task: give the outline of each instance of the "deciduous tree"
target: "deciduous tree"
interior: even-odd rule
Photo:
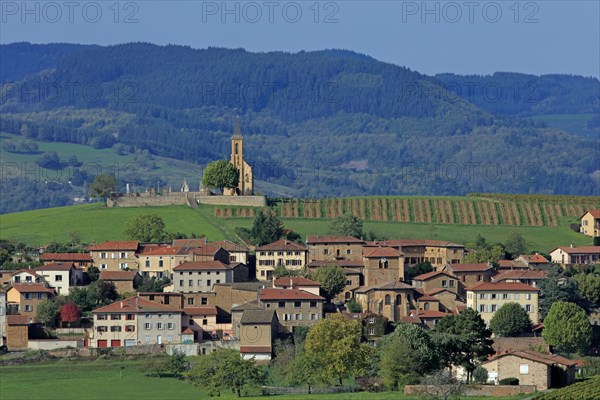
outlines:
[[[559,301],[553,304],[544,321],[544,328],[542,335],[545,341],[557,351],[567,353],[576,352],[584,352],[590,345],[592,334],[592,329],[585,311],[574,303]]]
[[[349,214],[345,214],[341,216],[334,219],[329,226],[328,233],[332,235],[347,236],[351,236],[359,239],[363,238],[365,234],[363,230],[363,221],[359,218],[353,215]]]
[[[264,209],[256,215],[250,233],[252,239],[256,245],[262,245],[276,241],[283,235],[283,225],[273,209]]]
[[[60,309],[60,314],[61,322],[70,324],[79,320],[80,318],[80,311],[77,305],[74,302],[64,303]]]
[[[165,224],[162,218],[157,213],[147,214],[140,214],[128,220],[125,227],[124,232],[130,239],[136,240],[142,242],[161,242],[165,236]]]
[[[322,266],[316,268],[315,272],[310,277],[321,284],[321,288],[324,292],[326,298],[330,300],[340,293],[341,293],[345,286],[346,282],[346,278],[342,269],[338,266]]]
[[[94,177],[94,181],[90,185],[90,194],[94,197],[101,198],[104,202],[106,206],[107,203],[107,199],[113,194],[117,192],[119,185],[118,181],[113,175],[103,174],[99,174]]]
[[[509,254],[512,258],[516,258],[520,255],[526,254],[528,247],[528,245],[523,236],[516,232],[512,232],[505,243],[505,252]]]
[[[390,336],[384,343],[380,350],[380,375],[388,389],[394,390],[401,386],[414,383],[418,381],[418,371],[421,368],[420,361],[415,355],[413,349],[408,340],[402,336]]]
[[[60,305],[56,301],[52,299],[48,299],[40,302],[37,307],[36,314],[36,319],[40,322],[46,326],[52,325],[56,319],[59,313],[60,309]]]
[[[239,182],[239,172],[237,168],[227,160],[218,160],[212,162],[207,165],[203,172],[202,181],[203,185],[209,188],[218,188],[222,194],[225,188],[234,188],[238,186]]]
[[[490,330],[497,336],[504,337],[515,336],[528,331],[531,329],[531,321],[527,312],[517,303],[511,302],[503,305],[495,312],[490,322]]]

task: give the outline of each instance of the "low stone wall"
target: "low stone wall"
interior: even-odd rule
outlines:
[[[465,385],[463,388],[462,395],[466,396],[497,397],[503,397],[514,396],[522,394],[530,394],[537,391],[536,385],[520,385],[516,386],[506,385]],[[408,395],[421,395],[427,393],[432,393],[433,389],[441,392],[444,385],[439,386],[415,385],[406,385],[403,392]]]
[[[28,345],[28,350],[53,350],[69,348],[79,348],[84,346],[84,341],[75,339],[69,340],[29,340]]]
[[[213,205],[239,206],[252,207],[266,207],[267,205],[266,196],[205,196],[195,195],[194,197],[200,204]]]
[[[222,348],[226,348],[240,351],[240,340],[218,340],[216,341],[211,341],[203,342],[199,344],[199,354],[207,354],[218,349]]]
[[[143,195],[137,196],[134,195],[119,197],[114,200],[107,199],[107,207],[136,207],[159,206],[188,205],[188,195],[199,203],[209,205],[239,206],[248,207],[266,207],[267,203],[265,196],[211,196],[203,195],[199,192],[172,192],[167,194],[156,196]]]
[[[185,354],[187,356],[194,356],[199,354],[199,344],[175,344],[173,345],[166,345],[165,348],[167,354],[172,355],[176,352]]]

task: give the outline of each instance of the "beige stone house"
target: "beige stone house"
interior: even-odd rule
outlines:
[[[577,264],[587,264],[600,263],[600,246],[565,246],[561,247],[557,247],[549,253],[553,262],[565,266]]]
[[[424,290],[422,292],[428,293],[436,289],[444,289],[459,294],[459,283],[458,278],[444,271],[434,271],[419,275],[413,278],[412,283],[415,288]]]
[[[34,271],[39,275],[48,286],[55,289],[57,295],[62,295],[67,296],[72,288],[74,287],[83,285],[83,270],[76,268],[73,262],[69,261],[70,262],[57,262],[46,264],[36,268]]]
[[[539,289],[532,286],[521,283],[491,282],[493,283],[483,283],[467,288],[467,307],[471,308],[478,311],[484,321],[488,324],[497,310],[503,305],[510,302],[514,302],[520,304],[525,310],[534,324],[540,322],[539,317],[538,303]]]
[[[540,391],[555,387],[559,387],[571,384],[575,382],[575,366],[576,362],[553,354],[546,354],[528,350],[520,350],[511,352],[498,354],[490,360],[480,365],[488,371],[488,382],[492,383],[509,377],[513,377],[519,379],[519,385],[535,385],[537,390]]]
[[[307,261],[307,254],[308,250],[306,246],[284,239],[281,239],[274,242],[260,246],[255,249],[256,253],[256,277],[260,280],[272,280],[274,268],[283,267],[290,270],[300,270],[305,268]]]
[[[332,236],[308,235],[306,238],[306,243],[309,251],[308,256],[310,262],[318,260],[337,260],[342,259],[349,260],[362,261],[362,246],[366,243],[362,240],[349,236]]]
[[[138,254],[140,274],[144,277],[154,277],[158,279],[168,278],[172,279],[173,268],[187,261],[192,261],[194,257],[192,251],[195,248],[183,247],[174,247],[170,245],[164,245],[146,249]]]
[[[139,241],[109,241],[91,246],[88,249],[93,260],[93,264],[100,270],[106,270],[115,271],[129,269],[138,270],[138,259],[136,255],[139,245]]]
[[[388,246],[396,248],[404,254],[404,262],[406,267],[424,262],[428,262],[437,270],[441,269],[449,264],[461,263],[463,259],[465,251],[465,247],[460,244],[450,242],[434,240],[387,240],[383,241],[370,242],[369,245],[375,245]]]
[[[535,287],[538,287],[540,281],[547,279],[548,272],[541,270],[510,270],[496,275],[492,278],[492,282],[510,282],[508,283],[518,282]]]
[[[521,255],[515,258],[515,262],[526,265],[529,269],[548,269],[552,264],[545,257],[538,253],[533,254],[529,254]]]
[[[203,307],[187,307],[183,309],[183,315],[182,324],[183,328],[190,328],[194,333],[194,341],[211,340],[211,338],[216,337],[222,338],[232,336],[231,327],[231,323],[218,323],[218,312],[216,306],[205,306]]]
[[[580,232],[585,235],[593,237],[596,237],[600,236],[600,210],[588,210],[581,218]]]
[[[395,282],[389,282],[377,285],[361,287],[355,291],[355,299],[361,306],[363,311],[373,312],[386,318],[391,322],[399,322],[403,316],[409,315],[414,302],[414,288],[403,282],[397,281]]]
[[[137,271],[110,271],[106,270],[100,272],[99,279],[104,281],[113,283],[116,289],[119,294],[131,293],[134,292],[137,287],[138,283],[141,279]]]
[[[36,320],[37,308],[40,303],[55,296],[55,290],[47,287],[44,283],[21,283],[23,284],[14,283],[8,289],[6,295],[8,305],[17,309],[17,313],[27,317],[34,321]]]
[[[93,329],[90,333],[89,346],[95,348],[129,346],[149,344],[158,344],[181,343],[182,323],[182,310],[177,308],[157,303],[135,296],[93,310]]]
[[[248,265],[249,248],[244,245],[238,244],[228,240],[224,240],[217,242],[211,242],[211,244],[221,247],[229,253],[229,263],[240,263]]]
[[[273,349],[273,341],[277,336],[279,324],[277,314],[273,309],[257,310],[252,310],[248,309],[243,312],[240,322],[240,353],[244,359],[265,360],[271,360]]]
[[[277,314],[278,319],[284,330],[291,332],[294,326],[311,326],[323,317],[323,308],[324,298],[315,294],[296,289],[280,289],[268,288],[260,290],[259,295],[259,305],[268,310],[274,310]]]
[[[386,283],[404,280],[404,258],[402,253],[398,250],[392,247],[381,247],[365,247],[363,250],[363,262],[364,266],[363,271],[365,286],[369,286],[380,285]]]
[[[316,295],[320,295],[320,283],[300,276],[295,276],[293,277],[281,277],[273,280],[273,288],[280,289],[297,289],[305,291]]]
[[[247,281],[247,267],[243,264],[239,263],[235,264],[226,264],[220,261],[187,261],[173,268],[173,282],[171,291],[176,292],[211,292],[214,284],[224,283],[241,282]]]
[[[450,264],[443,268],[442,270],[456,277],[459,282],[459,292],[463,297],[466,293],[466,288],[482,282],[491,282],[494,271],[493,265],[490,263],[459,263],[457,264]]]
[[[28,350],[28,336],[29,326],[33,321],[31,317],[27,315],[6,315],[6,320],[4,336],[6,340],[5,340],[4,344],[8,347],[9,351],[22,350]]]
[[[87,271],[88,267],[92,265],[92,256],[88,253],[43,253],[41,256],[41,260],[44,264],[51,263],[61,263],[73,262],[75,266],[84,270]]]

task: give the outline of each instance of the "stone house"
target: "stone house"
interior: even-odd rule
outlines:
[[[90,265],[91,266],[93,261],[91,255],[88,253],[43,253],[41,256],[41,260],[44,264],[51,263],[62,263],[73,262],[74,266],[82,269],[86,272]]]
[[[187,261],[173,268],[173,275],[172,292],[211,292],[214,284],[224,283],[243,282],[248,280],[246,265],[240,263],[234,264],[226,264],[220,261]]]
[[[520,304],[525,310],[534,324],[540,322],[539,317],[538,303],[539,289],[532,286],[520,283],[494,282],[489,283],[481,283],[467,289],[467,307],[477,310],[488,326],[496,311],[503,305],[510,302],[514,302]]]
[[[441,271],[433,271],[414,277],[412,282],[414,287],[422,290],[426,293],[436,289],[444,289],[459,294],[459,287],[458,278],[447,272]]]
[[[587,264],[600,263],[600,246],[564,246],[562,247],[558,247],[551,251],[550,255],[553,263],[561,264],[563,266],[578,264]]]
[[[368,243],[371,245],[377,245],[393,247],[398,249],[404,256],[405,267],[412,266],[424,262],[429,262],[437,271],[449,264],[461,263],[465,253],[465,247],[460,244],[450,242],[434,240],[385,240]]]
[[[19,350],[27,350],[28,348],[29,326],[32,321],[32,318],[26,315],[6,315],[5,328],[3,335],[5,339],[4,343],[10,351]]]
[[[531,269],[547,269],[551,267],[552,263],[539,253],[534,253],[536,254],[532,254],[520,255],[514,259],[517,263],[521,263],[525,265]]]
[[[76,268],[73,262],[69,261],[70,262],[57,262],[46,264],[36,268],[34,270],[44,281],[48,286],[54,288],[57,295],[62,295],[67,296],[70,292],[71,288],[83,285],[83,270]]]
[[[12,305],[17,308],[17,313],[27,317],[34,321],[36,320],[37,308],[40,303],[53,297],[54,297],[55,293],[54,289],[48,288],[45,284],[39,283],[31,283],[17,284],[11,285],[7,291],[7,301],[9,306]]]
[[[240,320],[240,353],[244,359],[265,360],[271,360],[273,349],[273,342],[278,333],[279,323],[277,313],[273,310],[258,310],[246,309],[243,313]]]
[[[366,243],[362,240],[349,236],[331,236],[309,235],[305,238],[308,249],[308,254],[309,262],[320,260],[336,260],[340,259],[362,261],[362,246]]]
[[[138,259],[136,255],[138,251],[139,245],[139,241],[108,241],[106,242],[88,247],[88,249],[93,260],[93,264],[100,270],[106,270],[115,271],[129,269],[138,270]]]
[[[229,263],[240,263],[248,265],[249,248],[244,245],[235,243],[228,240],[222,240],[224,241],[211,242],[211,244],[221,247],[229,253]]]
[[[548,272],[540,270],[510,270],[497,275],[492,278],[492,282],[508,282],[510,283],[517,282],[536,287],[539,285],[540,281],[547,279]]]
[[[466,288],[482,282],[491,282],[494,271],[493,265],[490,263],[459,263],[457,264],[450,264],[443,268],[444,271],[456,277],[459,281],[459,293],[462,297],[466,295]]]
[[[273,272],[276,267],[284,267],[287,269],[297,271],[305,268],[307,261],[307,254],[308,250],[306,246],[285,239],[281,239],[271,243],[256,247],[256,277],[260,280],[269,280],[273,279]]]
[[[311,326],[323,317],[323,308],[324,298],[315,294],[296,289],[278,289],[269,288],[260,290],[259,295],[259,305],[269,310],[275,310],[279,321],[285,331],[291,332],[294,326]]]
[[[113,271],[105,270],[100,272],[99,279],[104,281],[113,283],[116,289],[119,294],[131,293],[135,291],[141,279],[137,271]]]
[[[278,278],[273,281],[273,288],[280,289],[297,289],[305,291],[316,295],[320,295],[320,283],[300,276],[293,277],[282,277]]]
[[[183,263],[193,259],[192,248],[186,247],[174,247],[170,245],[164,245],[145,249],[138,254],[140,274],[144,277],[154,277],[158,279],[168,278],[172,279],[173,268]]]
[[[600,210],[589,210],[581,217],[580,232],[585,235],[592,237],[596,237],[600,236]]]
[[[396,281],[373,286],[367,286],[359,288],[355,292],[355,299],[361,306],[363,311],[370,312],[380,315],[386,318],[391,322],[399,322],[403,316],[409,315],[414,301],[414,288],[404,282]]]
[[[369,286],[404,280],[404,258],[402,253],[398,250],[392,247],[381,247],[367,247],[363,248],[363,262],[364,266],[363,271],[365,285]]]

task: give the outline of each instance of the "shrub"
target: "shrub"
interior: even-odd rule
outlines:
[[[501,379],[499,382],[500,385],[511,385],[515,386],[519,385],[519,379],[514,377],[509,377],[507,378]]]
[[[480,366],[477,366],[473,372],[473,378],[477,384],[483,384],[487,383],[488,377],[488,371],[484,368]]]

